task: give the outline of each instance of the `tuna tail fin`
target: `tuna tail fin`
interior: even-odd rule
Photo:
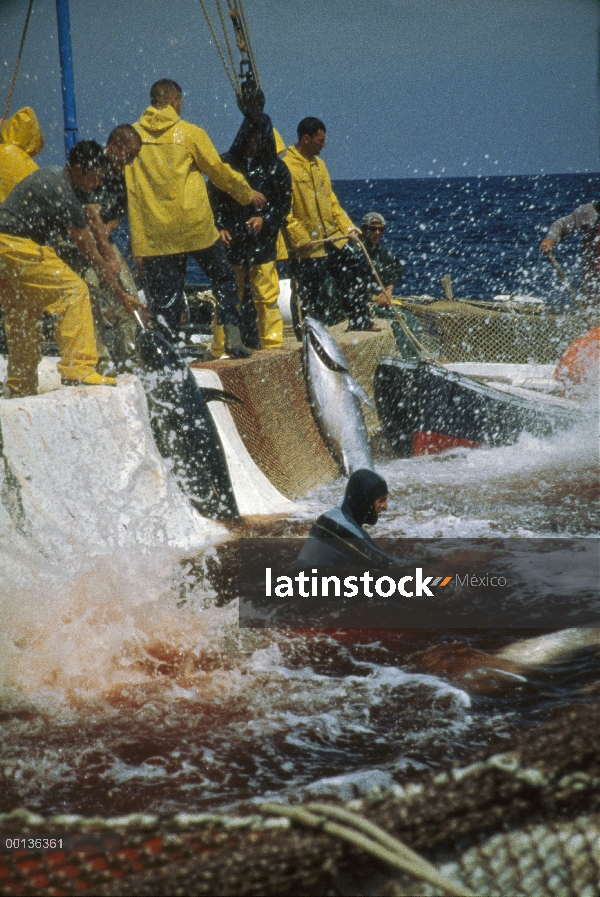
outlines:
[[[360,399],[372,410],[375,411],[375,407],[371,399],[365,391],[352,377],[348,376],[347,381],[348,387],[352,393],[356,395]]]
[[[227,403],[235,402],[243,405],[243,401],[240,398],[233,394],[223,390],[215,388],[203,387],[199,387],[205,401],[221,401]]]

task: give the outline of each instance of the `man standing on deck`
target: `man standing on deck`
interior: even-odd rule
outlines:
[[[7,341],[9,352],[6,389],[11,397],[36,395],[38,383],[37,369],[40,359],[41,323],[44,310],[58,317],[55,334],[61,356],[57,365],[63,384],[116,385],[115,379],[101,376],[95,370],[98,359],[95,341],[88,288],[81,278],[58,257],[52,246],[68,237],[78,248],[108,288],[112,290],[129,311],[141,304],[123,290],[104,259],[98,253],[95,241],[87,225],[83,207],[75,191],[87,194],[101,186],[106,160],[103,150],[95,141],[81,141],[71,149],[65,169],[51,167],[37,170],[22,180],[0,206],[0,301],[4,310]]]
[[[555,246],[577,230],[583,231],[582,247],[583,273],[581,292],[589,311],[596,314],[600,311],[600,201],[595,201],[578,207],[570,214],[554,222],[550,227],[545,237],[540,244],[540,250],[544,253],[550,253]]]
[[[216,225],[238,281],[240,304],[243,300],[246,287],[250,287],[257,318],[257,326],[261,349],[279,348],[283,341],[283,320],[277,304],[279,296],[279,281],[276,263],[276,245],[279,232],[289,213],[291,204],[291,178],[288,168],[277,156],[275,135],[270,118],[264,113],[257,123],[245,118],[228,153],[221,156],[233,169],[243,174],[252,187],[264,194],[267,201],[260,214],[250,213],[226,193],[209,184],[208,189]],[[216,325],[212,353],[219,358],[223,349],[223,331]]]
[[[109,135],[105,149],[106,164],[101,187],[87,194],[77,194],[83,204],[88,225],[94,237],[98,251],[126,291],[137,301],[137,287],[127,264],[111,237],[127,211],[127,195],[124,172],[125,166],[130,164],[141,150],[141,138],[132,125],[124,124],[116,127]],[[89,288],[96,341],[99,359],[97,367],[98,372],[105,375],[112,375],[115,363],[118,370],[125,370],[136,357],[136,341],[137,321],[112,292],[100,283],[96,273],[78,249],[69,240],[58,245],[57,254],[86,281]],[[112,357],[107,346],[103,307],[107,311],[113,330],[113,346]]]
[[[222,161],[207,134],[199,128],[181,119],[182,91],[177,82],[163,78],[153,85],[150,92],[151,105],[143,114],[135,127],[142,140],[142,149],[132,165],[126,169],[129,222],[133,255],[141,260],[150,305],[160,328],[170,340],[178,335],[183,308],[187,255],[191,255],[210,279],[217,304],[217,322],[224,327],[226,353],[232,357],[248,357],[252,350],[243,345],[239,328],[238,293],[236,279],[215,226],[203,174],[241,204],[261,209],[265,202],[264,196],[251,188],[244,177]]]
[[[326,143],[326,129],[323,122],[313,117],[302,119],[297,128],[298,142],[288,150],[283,159],[290,171],[292,178],[292,207],[287,222],[286,232],[294,254],[291,261],[291,273],[296,282],[303,314],[309,314],[326,323],[328,302],[326,279],[327,272],[341,285],[350,330],[381,330],[370,318],[369,302],[373,293],[379,292],[380,288],[375,284],[368,264],[359,248],[352,242],[356,230],[351,220],[341,207],[332,189],[331,182],[326,166],[318,157]],[[323,243],[337,237],[341,239]]]

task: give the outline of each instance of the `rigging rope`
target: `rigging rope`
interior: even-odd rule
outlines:
[[[238,105],[248,98],[247,90],[250,84],[255,84],[259,91],[262,91],[244,8],[242,0],[227,0],[230,18],[233,26],[237,46],[242,56],[239,74],[237,70],[223,10],[220,0],[216,0],[216,5],[230,62],[227,61],[226,56],[218,37],[204,0],[199,1],[220,57],[224,68],[238,101]]]
[[[259,89],[262,89],[259,77],[255,58],[244,8],[243,0],[237,0],[243,28],[246,44],[256,83]],[[228,0],[231,12],[232,18],[236,11],[233,5],[232,0]]]
[[[230,70],[226,59],[216,34],[211,20],[205,5],[204,0],[199,0],[200,4],[202,8],[214,41],[217,48],[227,75],[234,93],[238,96],[239,92],[236,86],[237,78],[237,74],[234,68],[233,75]]]
[[[216,0],[216,3],[222,27],[225,40],[230,57],[232,70],[235,75],[239,94],[240,88],[240,84],[236,69],[236,65],[228,35],[223,12],[220,0]]]
[[[8,115],[16,82],[18,72],[24,47],[25,40],[27,32],[33,4],[33,0],[30,0],[20,44],[16,64],[13,75],[4,113],[3,120],[5,120]]]

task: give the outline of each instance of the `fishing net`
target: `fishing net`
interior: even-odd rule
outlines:
[[[504,897],[515,895],[595,897],[600,877],[600,703],[564,708],[548,724],[516,736],[510,750],[495,748],[443,771],[426,774],[404,785],[351,802],[347,807],[386,830],[421,855],[455,883],[455,892]],[[22,810],[0,816],[0,833],[31,837],[57,832],[100,832],[121,837],[120,846],[116,852],[0,854],[0,894],[189,895],[344,895],[435,895],[445,890],[393,869],[320,827],[309,830],[256,806],[246,814],[180,814],[169,819],[143,814],[114,819],[67,816],[45,819]]]
[[[479,303],[462,300],[428,300],[424,297],[404,297],[397,300],[398,306],[404,314],[410,327],[424,347],[442,363],[465,362],[527,363],[553,364],[557,361],[566,347],[576,338],[589,329],[589,325],[580,314],[551,314],[536,305],[516,302]]]
[[[239,433],[253,459],[281,493],[293,499],[303,496],[321,484],[333,481],[339,474],[339,469],[326,447],[316,426],[307,398],[301,358],[301,344],[292,336],[286,336],[281,350],[262,350],[251,359],[220,361],[201,364],[203,368],[210,367],[218,373],[224,388],[240,398],[244,404],[231,403],[230,409]],[[380,357],[397,353],[394,336],[387,322],[381,322],[382,332],[347,332],[345,322],[329,330],[344,352],[352,375],[374,401],[373,387],[375,371]],[[377,413],[362,404],[368,434],[371,438],[380,431]]]

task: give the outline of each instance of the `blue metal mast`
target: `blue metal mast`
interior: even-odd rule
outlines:
[[[72,147],[77,141],[77,131],[74,82],[69,10],[68,0],[56,0],[61,77],[64,115],[64,123],[65,145],[67,155]]]

